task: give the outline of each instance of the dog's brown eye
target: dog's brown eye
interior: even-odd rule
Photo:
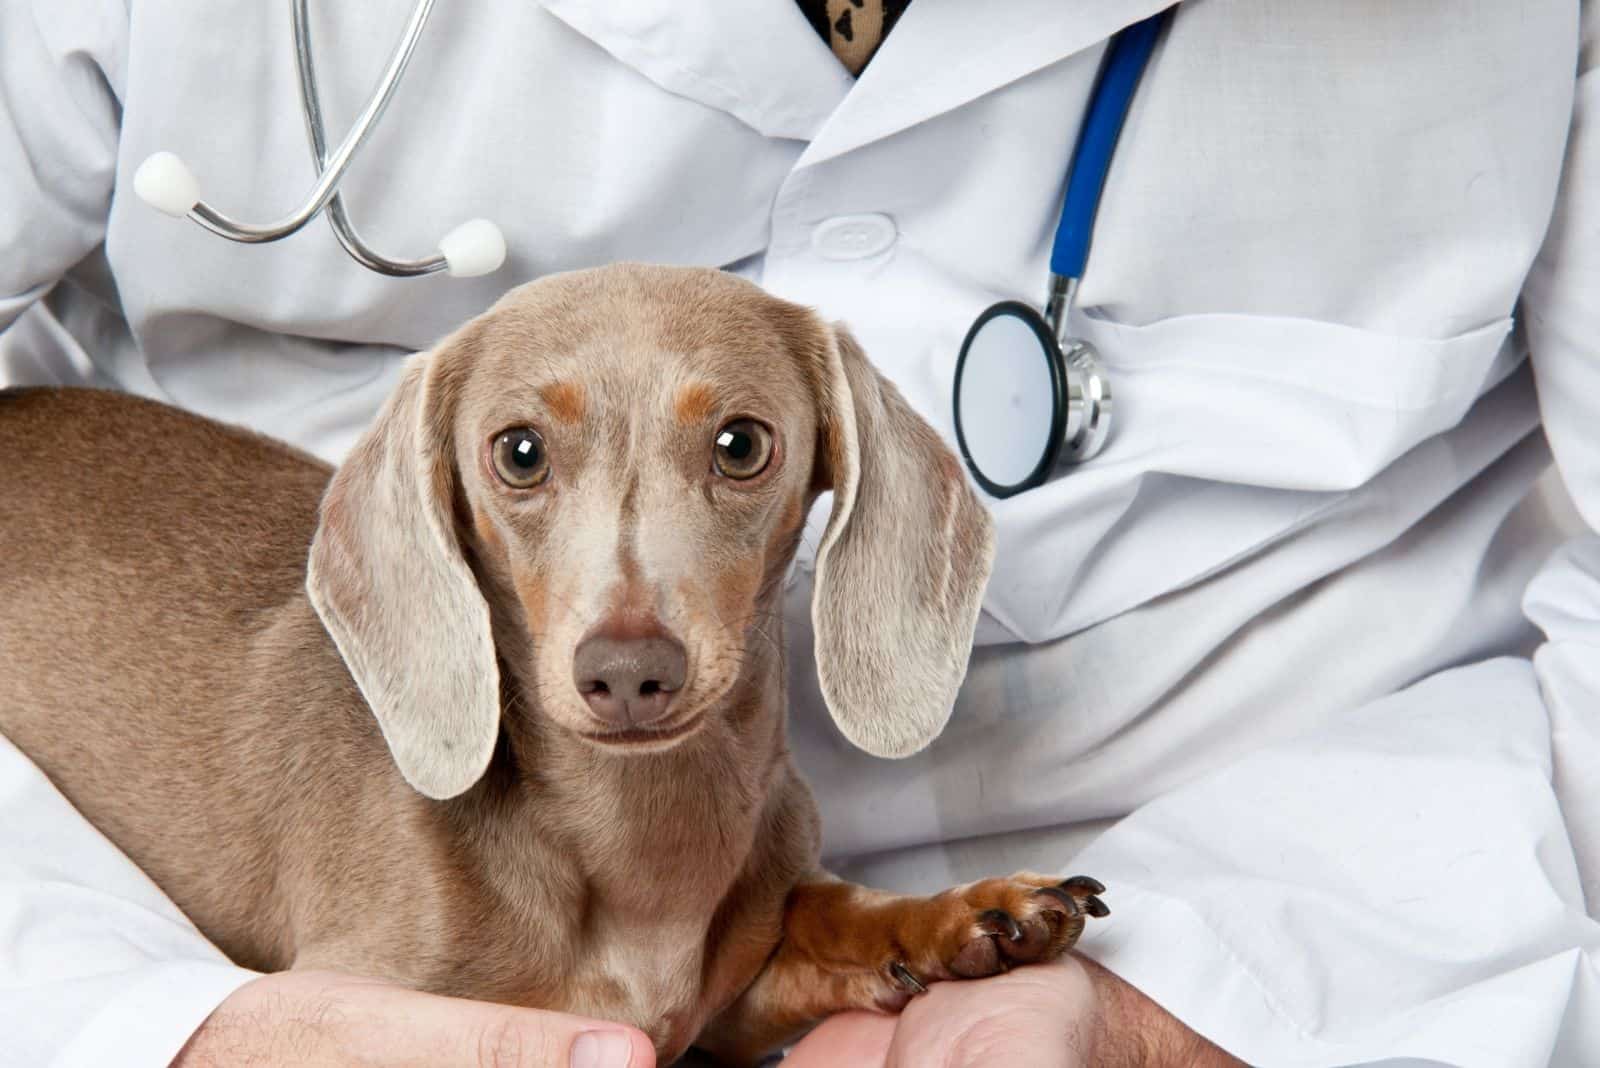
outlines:
[[[737,480],[747,480],[760,474],[766,467],[771,457],[773,444],[770,429],[754,420],[740,419],[727,424],[717,432],[715,439],[714,462],[717,472],[726,477]]]
[[[549,463],[544,443],[538,433],[530,428],[517,428],[502,432],[493,442],[492,455],[495,471],[508,486],[520,489],[531,488],[541,483],[549,475]]]

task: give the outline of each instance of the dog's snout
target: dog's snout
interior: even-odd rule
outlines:
[[[580,642],[574,657],[574,679],[578,689],[598,719],[617,728],[647,727],[665,718],[676,694],[684,684],[687,667],[686,653],[681,643],[665,635],[623,638],[594,635]]]

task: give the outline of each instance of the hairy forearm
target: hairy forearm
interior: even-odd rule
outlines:
[[[1092,960],[1080,957],[1094,987],[1098,1009],[1092,1063],[1100,1068],[1243,1068],[1244,1063],[1194,1032],[1141,992]]]

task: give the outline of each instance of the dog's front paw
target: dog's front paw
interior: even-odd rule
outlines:
[[[1076,943],[1088,918],[1109,915],[1109,909],[1099,897],[1106,887],[1088,876],[1074,876],[1064,880],[1023,872],[1009,877],[984,880],[925,899],[930,913],[924,937],[900,937],[901,956],[885,963],[889,977],[907,994],[921,993],[929,981],[954,978],[980,978],[1002,972],[1015,965],[1048,961],[1064,953]]]

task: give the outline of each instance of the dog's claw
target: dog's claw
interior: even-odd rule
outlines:
[[[1074,897],[1060,886],[1050,886],[1036,889],[1033,894],[1048,897],[1061,903],[1069,916],[1076,916],[1081,914],[1082,910]]]
[[[1102,918],[1110,914],[1110,908],[1097,896],[1090,895],[1085,900],[1083,908],[1091,917]]]
[[[1062,888],[1071,890],[1075,889],[1080,890],[1092,895],[1098,895],[1106,892],[1106,887],[1099,881],[1090,877],[1080,875],[1067,878],[1059,884]]]
[[[901,961],[895,961],[890,964],[889,969],[891,976],[903,987],[914,995],[926,993],[926,988],[909,970]]]
[[[1014,918],[1008,913],[1001,909],[988,909],[978,917],[981,926],[1003,934],[1013,943],[1022,941],[1023,936],[1022,929]]]

